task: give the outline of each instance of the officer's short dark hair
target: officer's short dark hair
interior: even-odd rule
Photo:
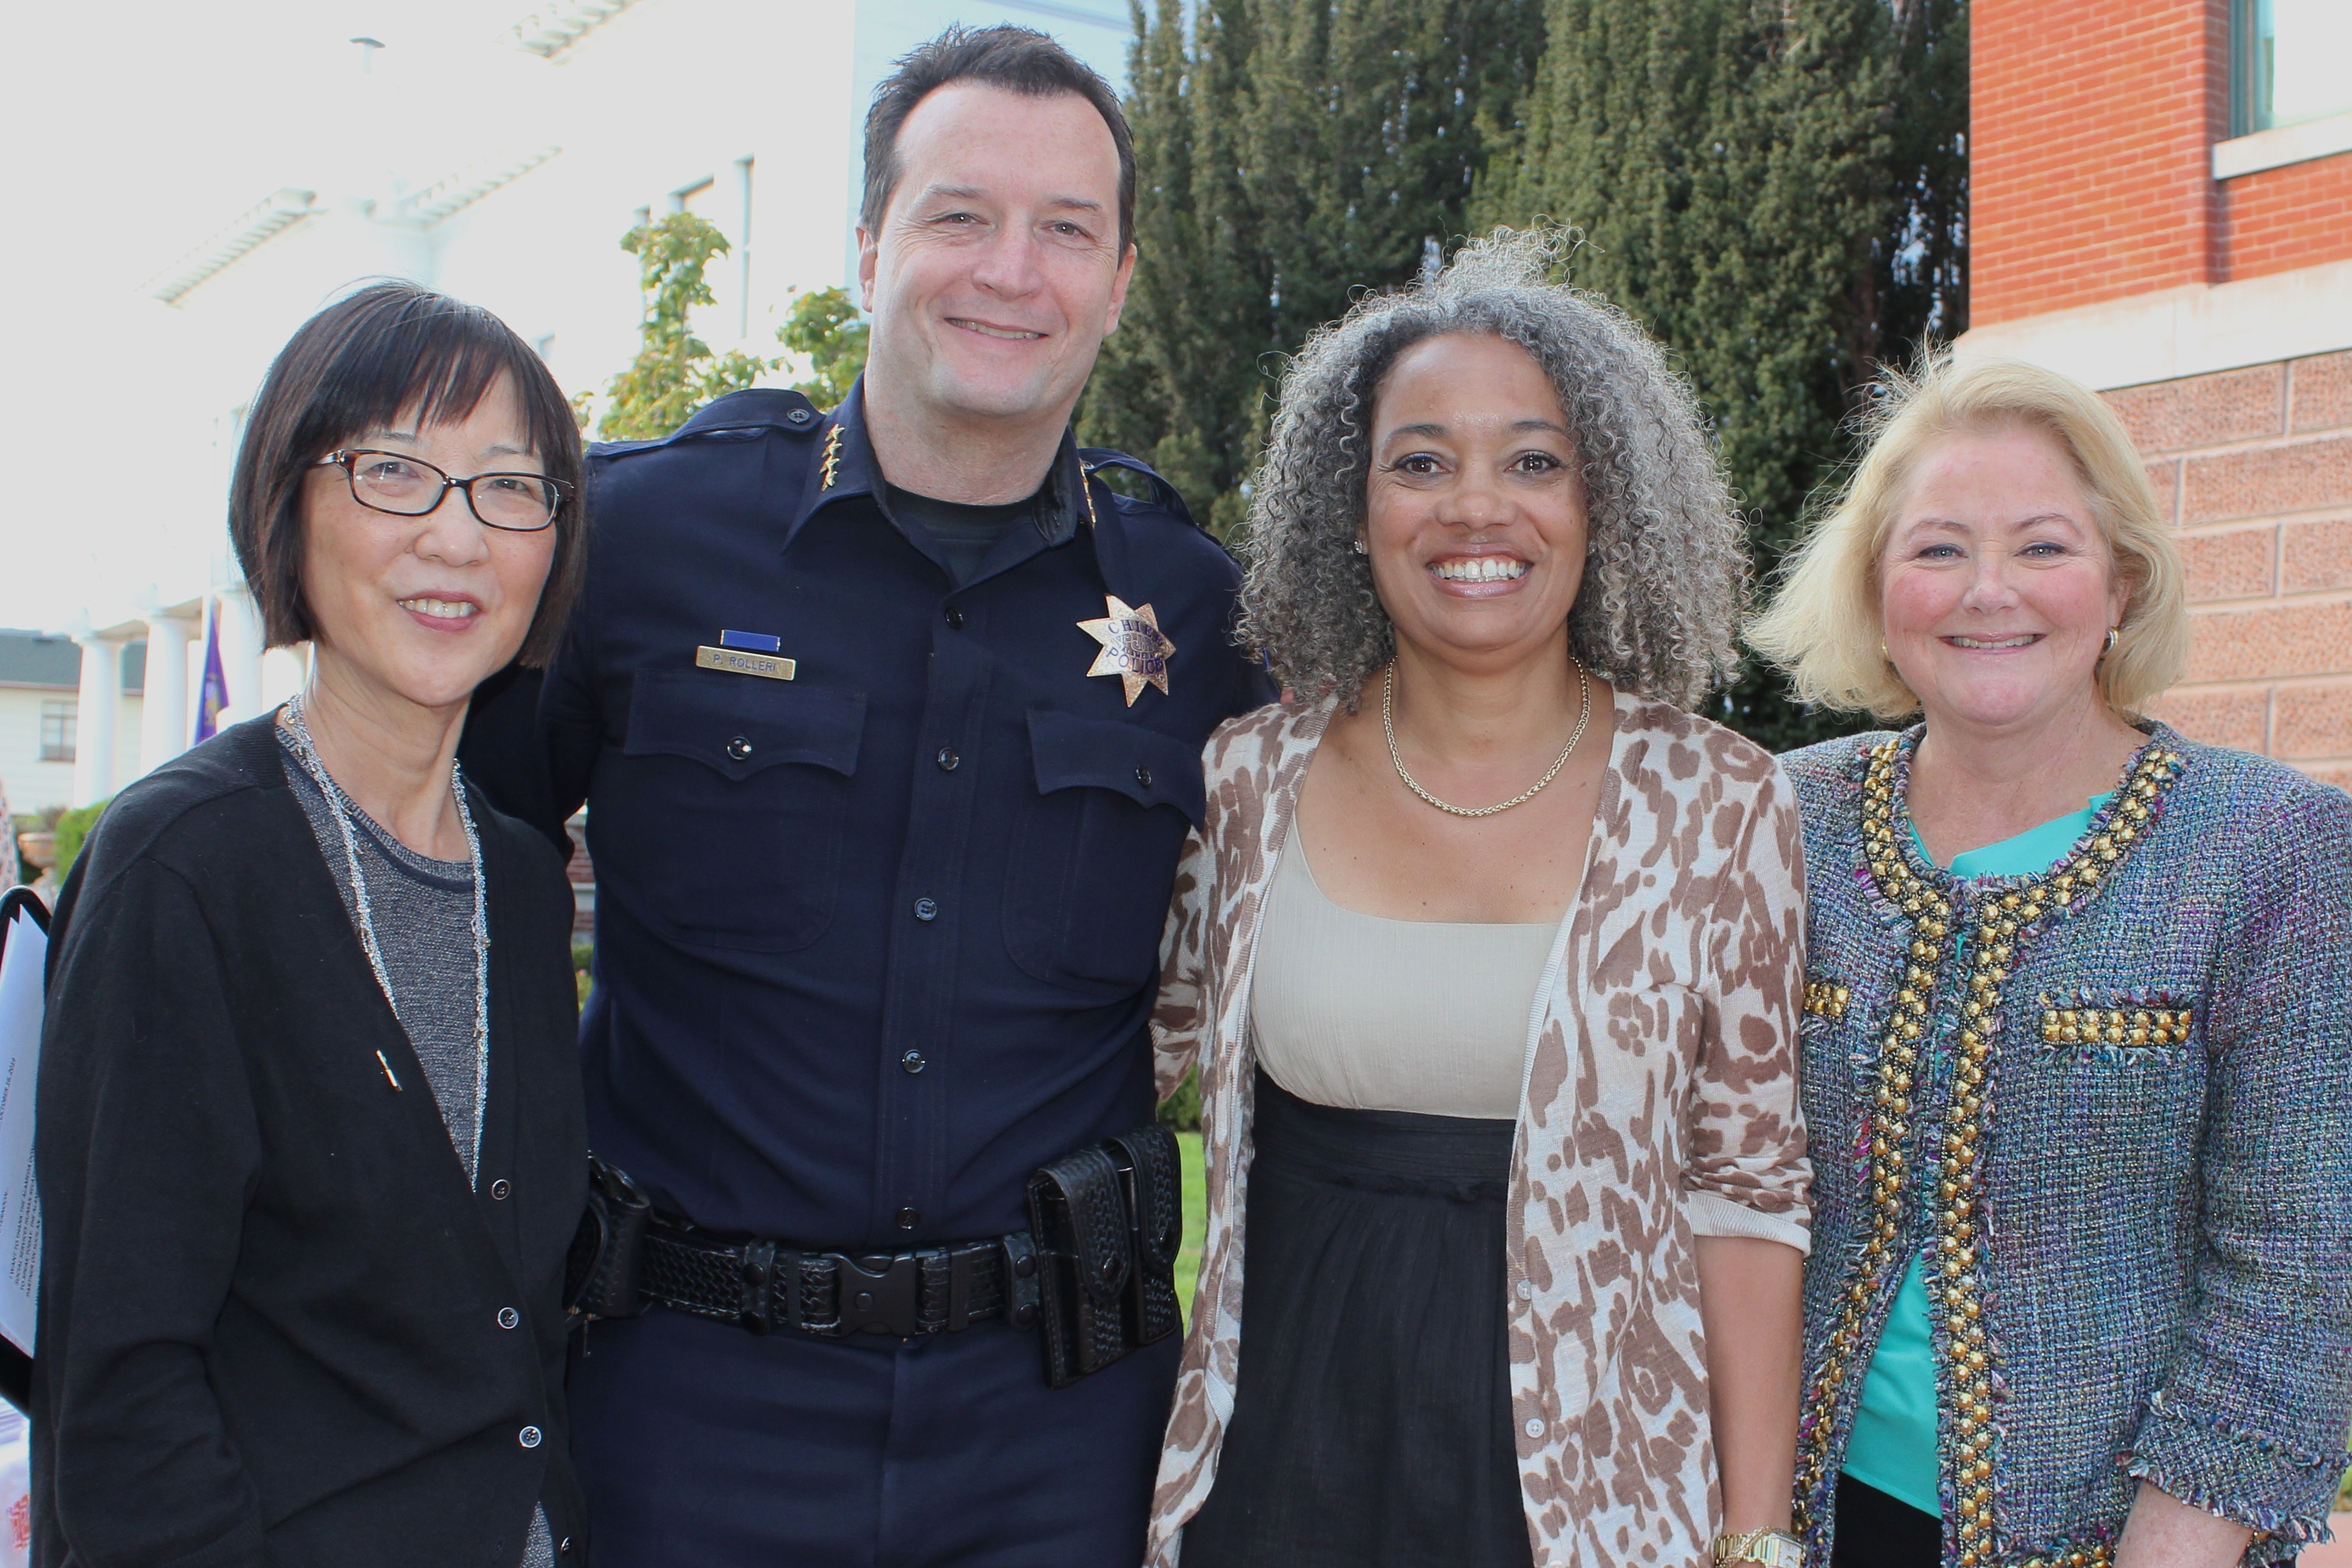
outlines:
[[[312,638],[316,629],[301,593],[306,542],[300,502],[305,478],[324,457],[412,409],[426,423],[462,421],[504,374],[510,378],[543,471],[572,488],[555,521],[555,549],[537,611],[518,656],[524,665],[541,666],[551,657],[586,570],[586,519],[582,439],[572,411],[541,356],[495,314],[409,282],[386,280],[368,285],[321,310],[297,331],[273,363],[245,425],[231,485],[228,527],[239,563],[262,617],[267,645],[276,647]]]
[[[954,25],[900,59],[892,74],[879,85],[866,123],[864,184],[860,221],[869,235],[878,236],[887,204],[902,174],[895,151],[899,131],[917,105],[933,91],[959,81],[976,81],[1024,96],[1045,98],[1067,93],[1084,98],[1101,114],[1112,135],[1118,162],[1118,197],[1120,254],[1133,240],[1136,165],[1131,135],[1117,95],[1102,77],[1045,33],[1008,24],[974,29]]]

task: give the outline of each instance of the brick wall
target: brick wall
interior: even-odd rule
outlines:
[[[2273,755],[2338,785],[2352,789],[2352,353],[2339,353],[2107,393],[2149,463],[2150,476],[2179,529],[2189,584],[2196,642],[2188,675],[2156,710],[2192,737]]]
[[[2217,284],[2352,257],[2352,153],[2213,181],[2210,144],[2228,135],[2228,0],[1976,0],[1971,21],[1971,322],[1981,326],[2189,285]]]
[[[2221,184],[2218,219],[2219,281],[2254,277],[2352,258],[2352,152],[2238,176]]]
[[[2216,205],[2209,144],[2226,132],[2228,19],[2226,0],[1977,0],[1971,14],[1971,321],[1982,324],[2187,284],[2212,282]]]

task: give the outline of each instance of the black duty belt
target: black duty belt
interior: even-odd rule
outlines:
[[[856,1254],[803,1249],[774,1240],[719,1236],[657,1211],[650,1216],[638,1263],[637,1284],[645,1300],[763,1334],[782,1326],[829,1338],[866,1331],[905,1337],[961,1331],[974,1322],[1001,1319],[1016,1330],[1035,1327],[1040,1309],[1039,1258],[1029,1232],[886,1254]]]
[[[635,1318],[654,1303],[764,1334],[782,1327],[831,1338],[866,1331],[910,1339],[999,1319],[1016,1330],[1040,1329],[1046,1383],[1055,1389],[1179,1331],[1173,1268],[1181,1237],[1180,1152],[1167,1128],[1150,1123],[1056,1159],[1033,1174],[1025,1192],[1032,1228],[998,1237],[886,1253],[848,1253],[712,1230],[655,1209],[649,1195],[619,1167],[591,1156],[586,1206],[567,1258],[564,1305],[579,1322]]]

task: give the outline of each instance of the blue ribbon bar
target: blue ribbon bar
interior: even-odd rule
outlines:
[[[776,655],[781,653],[781,638],[774,635],[730,630],[722,630],[719,640],[721,647],[731,649]]]

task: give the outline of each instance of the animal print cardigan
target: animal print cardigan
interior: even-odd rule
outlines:
[[[1666,705],[1618,693],[1611,758],[1591,829],[1581,890],[1556,933],[1531,1016],[1510,1183],[1511,1388],[1527,1518],[1538,1568],[1704,1563],[1719,1513],[1693,1235],[1751,1235],[1808,1248],[1810,1177],[1794,1054],[1802,986],[1801,835],[1790,789],[1773,757],[1728,731]],[[1271,706],[1225,723],[1205,748],[1208,808],[1178,870],[1153,1031],[1162,1095],[1200,1063],[1209,1211],[1204,1257],[1152,1509],[1149,1552],[1155,1568],[1177,1563],[1182,1527],[1208,1498],[1235,1395],[1244,1295],[1244,1232],[1255,1064],[1248,985],[1264,899],[1291,824],[1297,791],[1333,709]]]

